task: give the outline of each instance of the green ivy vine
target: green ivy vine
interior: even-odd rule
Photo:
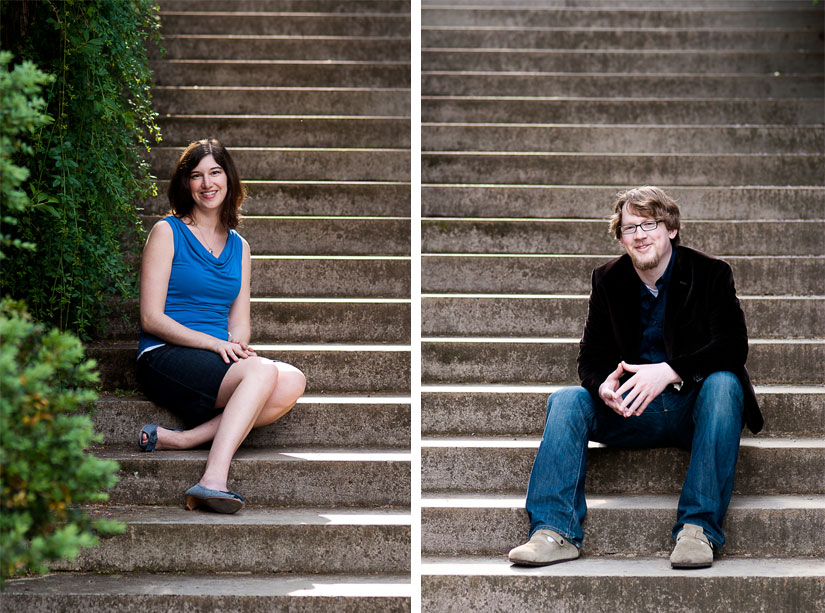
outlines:
[[[136,296],[135,262],[143,237],[136,204],[156,192],[148,163],[141,157],[161,138],[150,96],[151,76],[146,51],[147,42],[159,42],[158,6],[151,0],[29,0],[0,4],[4,19],[4,45],[20,60],[28,60],[55,78],[44,93],[53,123],[40,129],[32,139],[33,154],[26,159],[30,174],[28,188],[31,203],[17,219],[14,239],[36,245],[33,251],[16,249],[5,258],[1,284],[3,294],[25,301],[34,318],[76,332],[86,339],[96,336],[118,299]]]

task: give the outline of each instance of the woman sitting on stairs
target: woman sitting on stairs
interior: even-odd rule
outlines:
[[[204,473],[198,483],[185,492],[186,507],[191,510],[201,506],[221,513],[233,513],[245,506],[243,497],[227,489],[229,467],[234,454],[251,429],[273,423],[292,408],[305,389],[305,376],[293,366],[258,356],[250,346],[250,247],[235,230],[245,192],[229,153],[216,138],[191,143],[181,155],[168,189],[171,212],[153,226],[144,248],[140,284],[140,308],[141,330],[137,367],[140,386],[151,400],[173,411],[183,420],[186,430],[147,425],[140,432],[139,445],[144,451],[190,449],[212,441]]]

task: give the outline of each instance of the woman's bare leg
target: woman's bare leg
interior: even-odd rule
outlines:
[[[300,370],[288,364],[277,362],[278,374],[277,383],[252,427],[261,427],[277,421],[293,407],[304,391],[306,382],[304,375]],[[220,426],[223,414],[219,414],[210,420],[191,429],[182,432],[172,431],[162,428],[158,429],[158,440],[156,449],[161,450],[194,448],[213,440]],[[226,385],[222,384],[216,406],[221,406],[221,403],[227,404],[230,397],[240,383],[240,379],[229,379],[228,372],[225,381]]]

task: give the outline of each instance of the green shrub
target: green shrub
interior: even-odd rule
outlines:
[[[33,144],[35,151],[28,188],[33,200],[50,205],[29,207],[19,217],[15,238],[36,245],[35,251],[16,250],[6,261],[0,285],[3,294],[25,301],[35,320],[48,322],[88,339],[102,326],[117,299],[136,296],[136,263],[144,235],[136,204],[156,191],[148,164],[141,157],[160,136],[150,98],[151,77],[146,50],[147,39],[159,37],[158,7],[150,0],[31,0],[8,3],[0,1],[5,13],[4,39],[16,57],[29,60],[56,78],[46,93],[48,111],[56,121],[39,130]]]
[[[33,322],[19,305],[4,300],[0,305],[0,543],[0,582],[13,575],[25,572],[45,572],[47,560],[74,557],[82,547],[90,547],[97,543],[95,532],[106,534],[124,531],[119,523],[93,519],[77,504],[106,501],[109,496],[102,490],[110,488],[117,482],[115,461],[98,459],[85,450],[101,437],[94,434],[91,420],[83,410],[98,397],[91,387],[98,380],[94,361],[85,359],[83,346],[75,336]]]
[[[25,242],[7,233],[9,226],[17,225],[17,218],[31,202],[22,187],[29,176],[29,170],[24,166],[15,164],[15,160],[32,154],[33,150],[26,140],[32,137],[40,127],[52,122],[52,118],[43,112],[47,103],[40,97],[41,87],[51,82],[53,78],[39,70],[30,62],[24,62],[9,71],[12,53],[0,51],[0,225],[0,261],[4,258],[4,251],[11,247],[33,250],[34,244]]]

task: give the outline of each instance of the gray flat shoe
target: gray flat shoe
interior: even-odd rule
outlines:
[[[234,492],[214,490],[206,488],[199,483],[197,483],[185,492],[185,502],[187,510],[194,510],[200,507],[204,507],[215,512],[227,514],[235,513],[243,507],[245,503],[242,496]]]

